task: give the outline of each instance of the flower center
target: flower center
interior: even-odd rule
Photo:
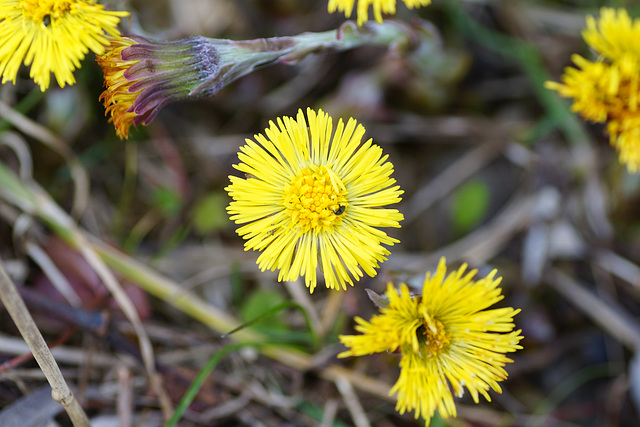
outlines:
[[[345,214],[348,204],[346,197],[346,188],[340,179],[331,169],[331,165],[321,166],[312,165],[300,171],[300,172],[285,189],[283,204],[292,221],[291,227],[300,227],[303,233],[312,230],[316,233],[339,224]]]
[[[41,23],[47,28],[51,23],[52,18],[59,18],[71,9],[71,2],[68,0],[20,0],[20,4],[24,17],[35,22]]]
[[[425,321],[423,325],[418,330],[418,337],[425,347],[428,356],[434,356],[443,353],[448,348],[450,341],[443,325],[439,320],[432,318]]]

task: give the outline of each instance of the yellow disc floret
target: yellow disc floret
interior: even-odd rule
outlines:
[[[327,230],[340,223],[347,206],[346,191],[341,181],[331,170],[328,166],[313,166],[303,169],[293,180],[285,192],[283,203],[287,212],[291,217],[291,227],[299,227],[302,232],[314,231],[316,233]]]
[[[422,333],[422,337],[418,336],[418,340],[420,341],[424,340],[424,344],[426,349],[426,357],[436,356],[443,353],[448,348],[450,341],[449,336],[446,331],[442,322],[434,318],[426,318],[423,327],[418,329],[418,333]]]
[[[24,17],[38,23],[42,23],[46,27],[56,20],[61,18],[71,10],[72,1],[40,0],[21,0],[19,3]]]

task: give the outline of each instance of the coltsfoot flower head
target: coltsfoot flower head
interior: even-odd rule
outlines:
[[[50,73],[53,73],[60,87],[76,83],[73,73],[89,50],[99,54],[103,53],[108,42],[104,32],[114,35],[119,34],[117,27],[121,17],[128,16],[126,11],[105,11],[103,5],[97,4],[95,0],[0,0],[0,72],[3,84],[8,81],[15,83],[19,68],[22,63],[31,67],[30,76],[43,92],[50,86]]]
[[[640,167],[640,133],[637,128],[640,123],[640,19],[632,20],[624,9],[602,8],[598,20],[591,16],[587,17],[587,27],[583,32],[584,39],[599,55],[596,61],[591,61],[578,55],[571,57],[578,68],[567,67],[562,77],[562,83],[546,82],[545,86],[549,89],[557,91],[563,97],[573,98],[571,110],[581,115],[584,119],[599,123],[607,122],[607,128],[611,143],[619,152],[621,162],[625,164],[630,172],[636,172]]]
[[[401,414],[414,410],[416,419],[422,415],[428,425],[437,408],[442,417],[457,416],[453,398],[462,396],[465,386],[476,403],[480,394],[490,401],[489,389],[502,393],[498,382],[508,378],[503,366],[513,361],[504,354],[520,349],[521,330],[514,330],[513,317],[521,310],[510,308],[488,308],[503,299],[495,269],[485,278],[474,280],[476,270],[466,272],[466,264],[447,275],[445,261],[442,257],[434,275],[426,273],[421,296],[413,296],[405,283],[397,290],[390,283],[385,294],[388,299],[388,306],[381,308],[381,314],[373,316],[370,322],[356,316],[356,329],[363,335],[342,335],[339,340],[349,348],[338,357],[359,356],[382,352],[401,352],[400,377],[389,393],[397,393],[397,409]]]
[[[329,0],[328,7],[329,14],[336,11],[343,12],[347,18],[350,18],[355,4],[357,3],[357,22],[359,26],[363,24],[369,20],[368,12],[370,6],[373,6],[373,12],[374,18],[378,23],[382,23],[382,14],[393,15],[396,13],[396,0]],[[406,6],[411,9],[431,4],[431,0],[403,0]]]
[[[383,207],[400,201],[401,191],[390,176],[394,169],[380,147],[373,144],[371,139],[361,144],[365,129],[352,118],[345,124],[340,119],[333,134],[332,118],[321,110],[307,109],[307,118],[300,109],[296,118],[282,117],[265,130],[266,137],[261,134],[255,135],[255,142],[247,139],[239,154],[240,163],[233,167],[246,174],[244,178],[230,176],[231,184],[226,189],[233,200],[227,209],[234,221],[243,225],[236,232],[246,239],[245,249],[262,251],[257,261],[261,271],[279,269],[278,281],[292,281],[304,275],[306,285],[312,293],[317,283],[317,268],[322,269],[327,288],[342,289],[364,275],[362,271],[373,277],[380,264],[390,252],[383,245],[392,245],[399,242],[378,227],[398,227],[403,215],[397,210]]]
[[[156,42],[137,36],[121,36],[110,38],[110,46],[104,54],[95,58],[103,70],[106,89],[100,97],[106,107],[106,114],[110,114],[119,138],[127,138],[131,125],[149,124],[165,105],[185,99],[211,95],[217,88],[203,90],[196,96],[191,93],[205,80],[218,72],[219,64],[215,51],[203,37],[195,37],[172,42]]]

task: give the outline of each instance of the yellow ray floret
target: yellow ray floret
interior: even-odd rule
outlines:
[[[257,261],[261,270],[279,270],[278,281],[292,281],[304,275],[306,285],[312,293],[317,283],[317,268],[322,269],[327,288],[344,289],[366,273],[373,277],[380,264],[390,252],[382,245],[392,245],[398,242],[378,227],[397,227],[404,216],[396,210],[383,207],[400,201],[401,191],[390,176],[394,168],[371,139],[362,144],[364,128],[351,119],[345,124],[340,120],[333,134],[332,118],[321,110],[307,109],[307,118],[300,109],[295,119],[290,117],[280,118],[261,134],[255,136],[255,141],[247,140],[239,154],[240,164],[233,167],[246,174],[244,178],[230,176],[231,184],[226,189],[233,200],[227,209],[233,221],[244,225],[236,231],[246,239],[245,249],[263,251]]]
[[[604,8],[600,9],[600,15],[597,19],[591,15],[587,16],[586,21],[587,28],[582,33],[583,39],[590,46],[600,55],[611,61],[615,61],[620,59],[627,55],[631,55],[640,59],[640,19],[631,19],[628,13],[625,9]]]
[[[424,417],[427,425],[437,409],[443,418],[457,415],[453,396],[461,397],[465,387],[477,404],[481,395],[490,401],[489,389],[501,393],[498,382],[508,378],[503,366],[513,361],[504,355],[522,348],[519,344],[521,331],[514,328],[513,317],[520,311],[512,308],[489,308],[503,298],[495,269],[485,278],[474,280],[475,270],[467,272],[465,265],[447,275],[445,261],[442,257],[434,276],[427,272],[420,297],[411,295],[407,286],[403,283],[398,290],[390,283],[385,294],[389,304],[369,321],[356,317],[356,330],[363,334],[339,336],[348,349],[338,357],[359,356],[383,352],[401,352],[400,375],[390,394],[398,393],[396,409],[402,414],[408,411],[415,411],[415,417]]]
[[[110,45],[104,54],[96,57],[96,60],[103,70],[106,89],[98,99],[104,103],[106,109],[105,114],[111,114],[110,120],[114,123],[117,135],[122,139],[128,139],[129,134],[129,130],[134,121],[136,114],[133,110],[134,104],[138,96],[142,89],[135,91],[130,91],[131,87],[138,80],[134,79],[130,80],[125,77],[126,71],[132,66],[140,62],[140,60],[136,60],[126,61],[121,58],[122,51],[137,43],[129,37],[109,37]]]
[[[50,85],[50,73],[53,73],[60,87],[76,83],[72,72],[80,66],[80,62],[90,50],[98,54],[103,53],[108,43],[104,33],[119,34],[117,28],[121,17],[128,16],[128,12],[107,11],[93,0],[0,0],[0,71],[3,83],[11,81],[15,84],[18,70],[22,63],[31,67],[30,76],[44,92]]]
[[[378,23],[382,23],[382,14],[393,15],[396,13],[396,0],[329,0],[328,7],[329,14],[336,11],[343,12],[347,18],[350,18],[355,4],[357,1],[357,21],[359,26],[369,20],[368,14],[369,8],[372,5],[374,18]],[[411,9],[431,4],[431,0],[403,0],[406,6]]]

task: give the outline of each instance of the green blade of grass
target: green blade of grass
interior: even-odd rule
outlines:
[[[306,310],[299,304],[292,302],[285,302],[276,306],[262,314],[250,320],[245,322],[222,336],[224,338],[229,336],[236,332],[255,324],[287,308],[296,308],[300,310],[304,317],[307,328],[312,339],[313,348],[318,348],[319,342],[317,334],[312,326],[310,318]]]
[[[175,426],[194,399],[205,381],[209,376],[223,357],[229,353],[234,352],[248,346],[257,347],[261,344],[251,343],[237,343],[224,346],[218,352],[214,354],[200,371],[185,393],[175,410],[172,417],[163,427],[171,427]]]

